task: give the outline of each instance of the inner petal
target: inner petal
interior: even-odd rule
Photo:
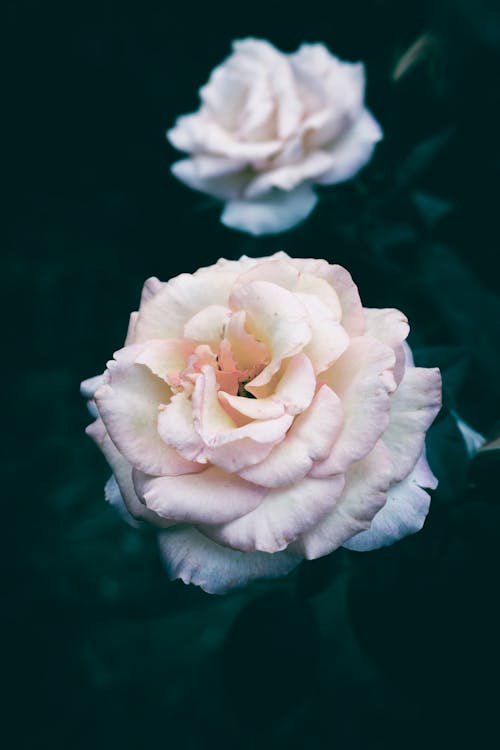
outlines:
[[[279,369],[283,358],[292,356],[300,352],[311,339],[311,330],[306,309],[299,299],[292,293],[275,284],[263,281],[254,281],[233,291],[230,298],[230,305],[233,310],[244,310],[247,314],[247,325],[254,336],[267,345],[271,354],[271,360],[253,380],[252,384],[257,387],[266,384]]]

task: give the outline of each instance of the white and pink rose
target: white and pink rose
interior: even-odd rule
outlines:
[[[161,553],[170,576],[200,586],[208,592],[222,593],[257,578],[282,576],[304,559],[320,558],[343,545],[356,550],[369,550],[388,544],[421,529],[429,506],[428,490],[437,484],[425,458],[424,437],[441,404],[440,371],[415,367],[406,340],[409,328],[406,317],[396,309],[365,309],[348,271],[323,260],[291,258],[282,252],[268,258],[225,260],[191,274],[182,274],[165,283],[153,278],[145,283],[138,312],[132,312],[125,346],[115,353],[104,374],[81,384],[98,416],[88,430],[103,452],[113,472],[105,494],[133,522],[150,524],[158,528]]]
[[[364,104],[365,76],[363,64],[345,62],[331,54],[323,44],[303,44],[294,54],[284,54],[267,41],[250,38],[234,42],[232,55],[211,73],[208,83],[200,89],[201,106],[197,112],[180,117],[167,135],[171,145],[190,155],[172,165],[174,176],[190,187],[213,196],[225,203],[221,219],[226,226],[256,235],[278,233],[289,229],[307,217],[318,202],[312,185],[332,185],[351,179],[370,159],[376,144],[382,137],[382,129]]]

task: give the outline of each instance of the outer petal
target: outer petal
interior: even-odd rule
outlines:
[[[392,372],[395,361],[394,351],[376,339],[365,336],[351,339],[350,346],[330,370],[321,376],[341,399],[344,412],[344,426],[328,458],[318,464],[311,470],[311,475],[320,477],[346,470],[349,465],[369,453],[386,428],[390,418],[391,402],[391,392],[396,388]]]
[[[291,485],[299,481],[308,474],[314,462],[326,458],[342,425],[343,415],[341,401],[327,385],[320,388],[310,407],[296,418],[284,441],[274,447],[268,457],[259,463],[242,471],[241,476],[250,481],[268,487],[277,487]]]
[[[352,127],[337,139],[332,142],[329,148],[324,147],[330,154],[334,163],[331,169],[317,179],[318,184],[329,185],[336,184],[350,179],[366,165],[372,156],[376,143],[383,138],[381,127],[369,111],[365,109]]]
[[[147,507],[162,517],[177,522],[208,523],[222,523],[239,517],[251,511],[258,505],[267,490],[242,480],[238,475],[225,473],[217,467],[213,466],[206,469],[199,475],[183,475],[175,477],[152,477],[135,471],[133,478],[137,492],[144,500]]]
[[[81,382],[80,387],[80,392],[83,397],[87,399],[92,399],[95,393],[105,382],[105,374],[101,374],[96,376],[89,378]]]
[[[312,528],[322,519],[335,504],[342,491],[344,484],[343,474],[325,479],[312,479],[307,477],[295,485],[270,491],[255,510],[234,521],[217,526],[203,526],[202,531],[216,541],[236,549],[248,552],[261,551],[276,553],[284,549],[300,535]]]
[[[324,151],[317,150],[303,156],[299,161],[270,169],[256,175],[248,184],[245,189],[244,196],[249,199],[255,199],[268,193],[274,188],[289,192],[305,181],[316,181],[324,174],[331,170],[335,163],[334,156]]]
[[[401,381],[405,368],[405,350],[402,345],[409,333],[409,325],[406,316],[398,310],[390,308],[386,309],[376,309],[364,308],[366,320],[366,334],[378,339],[389,346],[394,350],[396,357],[396,361],[394,371],[394,376],[397,383]]]
[[[363,105],[365,83],[364,66],[360,63],[350,63],[342,61],[332,55],[323,44],[304,44],[290,58],[302,98],[306,102],[308,114],[303,123],[303,127],[307,135],[307,142],[310,147],[322,145],[338,137],[355,119]]]
[[[271,554],[261,552],[245,553],[226,548],[217,544],[192,527],[178,527],[159,534],[160,551],[170,579],[180,578],[184,583],[198,586],[208,593],[223,594],[258,579],[281,577],[289,572],[298,565],[302,558],[287,551]]]
[[[226,305],[233,284],[238,275],[238,265],[227,265],[200,269],[194,274],[185,273],[173,278],[162,287],[159,292],[141,306],[135,328],[134,339],[137,343],[151,339],[182,338],[184,334],[184,326],[196,313],[211,305]]]
[[[308,217],[316,205],[318,198],[308,184],[303,184],[289,192],[275,190],[257,199],[249,200],[232,200],[226,204],[220,220],[225,226],[257,236],[268,234],[276,234],[287,231]]]
[[[80,392],[83,397],[87,399],[87,408],[92,417],[97,417],[98,415],[97,409],[94,400],[94,393],[99,387],[105,383],[106,377],[106,373],[89,378],[81,382],[80,387]]]
[[[357,551],[367,551],[391,544],[408,535],[418,532],[422,527],[429,509],[430,497],[424,488],[434,489],[437,485],[437,481],[429,468],[424,454],[422,454],[414,469],[406,479],[392,487],[388,493],[387,502],[375,516],[369,529],[354,536],[343,545],[349,549]]]
[[[395,481],[400,481],[405,478],[412,469],[422,452],[426,431],[432,423],[441,406],[441,375],[437,368],[432,369],[409,367],[391,401],[391,415],[389,424],[382,438],[390,450],[396,467]]]
[[[132,468],[118,451],[107,433],[102,420],[98,419],[87,427],[86,432],[96,443],[103,453],[112,470],[120,491],[121,497],[128,512],[136,521],[143,521],[164,528],[170,526],[171,522],[163,519],[144,505],[137,496],[132,480]]]
[[[124,501],[118,484],[113,474],[111,476],[105,486],[104,492],[106,501],[110,504],[121,518],[121,519],[134,528],[141,528],[145,525],[132,516],[127,507]]]
[[[247,186],[251,178],[245,168],[248,162],[243,159],[231,159],[219,156],[200,155],[193,158],[185,159],[175,162],[171,167],[172,175],[191,188],[211,195],[222,200],[230,200],[240,198]]]
[[[157,430],[158,411],[159,405],[168,403],[171,396],[169,387],[142,365],[116,362],[110,370],[110,382],[99,389],[95,395],[98,411],[114,444],[131,465],[149,474],[181,474],[200,470],[200,466],[187,461],[161,439]]]
[[[385,503],[393,471],[392,461],[389,452],[383,442],[379,441],[371,452],[361,460],[352,465],[347,474],[345,488],[334,509],[312,529],[303,534],[291,548],[295,552],[302,554],[309,559],[314,559],[328,554],[353,536],[369,527],[375,515]]]

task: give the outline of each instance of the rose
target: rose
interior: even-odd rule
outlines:
[[[331,185],[350,179],[370,160],[375,145],[382,137],[381,128],[364,105],[365,76],[363,64],[344,62],[333,56],[323,44],[304,44],[293,54],[283,54],[268,42],[251,38],[234,42],[232,55],[211,73],[208,83],[200,90],[201,106],[197,113],[181,117],[167,134],[172,145],[192,156],[172,164],[173,174],[190,187],[207,193],[225,202],[221,220],[227,226],[257,235],[285,231],[305,219],[318,201],[311,184]]]
[[[97,408],[97,420],[87,429],[107,458],[114,475],[106,487],[106,497],[129,517],[158,526],[161,550],[169,575],[197,584],[209,592],[222,592],[256,578],[283,575],[304,558],[318,558],[343,545],[357,550],[374,549],[421,529],[429,506],[427,489],[437,486],[423,453],[425,433],[441,406],[440,370],[414,367],[407,344],[408,322],[396,309],[364,309],[348,271],[323,260],[295,259],[279,253],[263,259],[219,260],[215,265],[173,278],[167,284],[151,278],[144,286],[139,311],[132,313],[125,347],[116,352],[103,375],[83,383],[83,390]]]

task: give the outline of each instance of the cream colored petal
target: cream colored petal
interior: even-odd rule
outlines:
[[[291,229],[306,219],[313,211],[318,201],[317,197],[310,185],[303,183],[290,192],[274,189],[266,194],[254,199],[232,199],[226,203],[220,221],[226,226],[239,231],[246,232],[254,236],[279,234]]]
[[[247,324],[256,338],[267,345],[271,356],[271,361],[251,383],[248,387],[265,385],[278,370],[283,359],[298,354],[311,339],[311,328],[308,321],[308,314],[303,304],[291,293],[279,286],[265,281],[255,281],[234,290],[230,299],[230,306],[236,310],[243,309],[247,314]]]
[[[209,523],[222,523],[239,517],[251,511],[258,505],[265,493],[265,489],[247,482],[235,474],[229,474],[212,465],[199,474],[187,474],[176,476],[151,477],[139,472],[134,472],[133,479],[137,493],[144,501],[147,507],[163,518],[176,522]]]
[[[397,383],[401,381],[405,368],[405,352],[402,346],[408,335],[409,331],[409,326],[407,318],[403,313],[396,309],[391,308],[383,309],[376,309],[364,308],[366,324],[366,334],[378,339],[389,346],[395,351],[396,359],[394,371],[394,376]]]
[[[356,535],[343,544],[346,548],[357,551],[368,551],[389,545],[408,535],[418,532],[422,528],[429,509],[430,497],[426,489],[435,489],[437,482],[428,465],[423,453],[415,467],[407,478],[389,489],[386,503],[375,516],[369,528]]]
[[[307,559],[315,559],[328,554],[358,533],[368,528],[376,514],[386,502],[388,489],[393,475],[393,465],[390,453],[382,441],[378,441],[369,454],[359,461],[351,465],[346,475],[345,488],[332,511],[316,525],[301,536],[291,547],[291,551],[304,555]]]
[[[409,367],[391,400],[391,411],[389,424],[382,438],[390,450],[397,468],[395,480],[399,481],[405,478],[412,469],[422,452],[426,433],[440,409],[441,403],[441,376],[438,368],[421,368]]]
[[[350,464],[360,459],[368,453],[379,439],[389,423],[391,404],[391,394],[396,386],[392,372],[395,361],[394,351],[376,339],[365,337],[351,338],[349,347],[328,372],[323,374],[322,378],[340,398],[344,412],[344,425],[328,458],[313,467],[311,474],[318,477],[345,471]]]
[[[231,314],[230,309],[223,305],[209,305],[198,312],[185,323],[184,330],[184,336],[188,339],[198,342],[209,344],[216,352],[224,335],[225,328],[229,321]]]
[[[170,402],[171,392],[167,384],[151,373],[149,369],[143,365],[116,362],[110,372],[109,384],[101,386],[95,395],[96,405],[110,437],[120,452],[132,466],[151,474],[177,474],[200,470],[198,466],[187,461],[161,439],[157,429],[158,413],[159,405]]]
[[[239,396],[232,396],[223,392],[219,392],[219,401],[224,405],[228,405],[242,415],[255,419],[274,419],[285,413],[295,415],[303,411],[310,405],[316,389],[316,382],[313,367],[308,357],[302,353],[290,359],[280,379],[272,396],[265,398],[251,398]]]
[[[135,329],[135,341],[139,342],[157,338],[182,338],[184,334],[184,327],[191,318],[202,310],[213,305],[226,306],[232,286],[238,274],[237,269],[221,267],[213,267],[209,269],[201,269],[195,274],[182,274],[168,281],[157,294],[141,306]]]
[[[252,553],[242,553],[217,544],[191,526],[181,526],[162,532],[159,536],[160,552],[170,579],[180,578],[184,583],[198,586],[208,593],[215,594],[224,594],[259,579],[270,579],[286,575],[298,565],[302,558],[286,551],[274,554],[258,552]]]
[[[132,467],[120,453],[107,433],[102,420],[99,418],[87,427],[86,432],[96,443],[104,455],[112,471],[117,483],[124,503],[128,512],[136,521],[148,523],[160,528],[166,528],[172,525],[172,522],[165,520],[149,509],[141,502],[136,493],[132,480]]]
[[[321,461],[327,457],[342,426],[343,414],[340,400],[327,385],[320,388],[310,407],[296,418],[285,439],[274,448],[265,460],[241,471],[241,476],[250,481],[268,487],[279,487],[295,484],[309,473],[315,461]]]
[[[268,491],[267,495],[253,511],[231,522],[219,525],[204,525],[201,530],[217,542],[239,550],[248,552],[261,551],[275,553],[283,550],[300,535],[312,528],[322,519],[335,504],[342,491],[345,479],[342,475],[322,479],[306,478],[294,485]]]

